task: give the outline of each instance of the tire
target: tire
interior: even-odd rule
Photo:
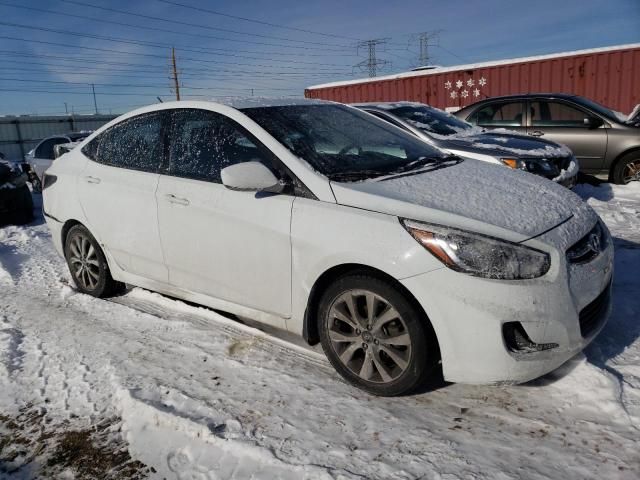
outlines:
[[[34,220],[33,207],[33,202],[29,188],[25,185],[14,189],[4,189],[0,194],[0,211],[4,211],[0,219],[0,226],[9,225],[24,225],[29,223]]]
[[[613,183],[618,184],[626,184],[633,180],[640,181],[640,151],[634,151],[625,155],[617,161],[612,171],[612,175],[611,175]]]
[[[124,284],[116,281],[111,276],[107,262],[103,252],[98,243],[84,225],[75,225],[68,232],[65,239],[64,254],[72,277],[77,288],[80,292],[101,298],[110,296],[124,289]]]
[[[319,302],[318,315],[320,338],[324,352],[338,373],[351,384],[370,393],[381,396],[395,396],[409,393],[425,383],[434,371],[439,357],[435,333],[423,312],[399,289],[383,279],[365,273],[342,276],[326,289]],[[369,305],[373,305],[373,316],[368,316]],[[355,320],[349,303],[356,308]]]

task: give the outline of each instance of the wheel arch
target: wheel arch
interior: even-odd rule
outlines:
[[[422,306],[411,292],[399,281],[387,273],[379,269],[367,265],[355,263],[346,263],[333,266],[325,271],[317,278],[312,287],[308,298],[303,321],[303,337],[309,345],[315,345],[320,342],[317,312],[322,295],[328,286],[340,277],[352,274],[366,274],[380,279],[397,288],[400,293],[405,296],[421,315],[425,325],[430,331],[434,340],[438,358],[440,358],[440,350],[436,333],[430,320],[427,314]]]
[[[613,173],[618,163],[626,156],[632,153],[636,153],[640,154],[640,146],[635,146],[627,149],[618,154],[611,164],[609,168],[608,175],[608,180],[611,182],[613,179]]]
[[[74,219],[72,219],[65,221],[61,230],[61,243],[63,247],[63,249],[66,243],[66,238],[68,233],[71,228],[77,225],[81,225],[85,227],[86,229],[86,226],[79,221]]]

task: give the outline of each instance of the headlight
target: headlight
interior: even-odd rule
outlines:
[[[525,162],[517,158],[500,158],[500,161],[507,166],[514,169],[519,169],[526,170],[526,166]]]
[[[544,158],[528,158],[524,159],[516,158],[500,158],[500,161],[511,168],[516,169],[521,169],[533,173],[541,175],[557,175],[559,172],[557,167],[550,161]]]
[[[547,253],[528,247],[482,235],[452,228],[402,219],[401,222],[405,229],[423,246],[446,266],[454,270],[476,276],[495,279],[510,280],[530,279],[539,277],[547,273],[550,267],[550,258]]]

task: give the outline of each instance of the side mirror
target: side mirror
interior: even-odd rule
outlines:
[[[604,124],[604,122],[601,118],[590,116],[592,117],[588,117],[584,118],[584,123],[589,129],[593,129],[598,128]]]
[[[250,161],[232,165],[221,169],[221,177],[223,185],[231,190],[248,191],[268,191],[278,193],[282,190],[282,185],[272,172],[263,164],[258,161]]]

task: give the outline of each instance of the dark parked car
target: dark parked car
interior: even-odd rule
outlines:
[[[579,161],[581,170],[587,173],[608,175],[610,181],[621,184],[634,180],[640,180],[640,122],[603,106],[584,97],[566,94],[527,94],[488,98],[462,109],[454,114],[459,118],[484,128],[492,128],[503,127],[537,137],[543,137],[567,145],[574,153]]]
[[[24,224],[30,222],[33,218],[33,203],[30,191],[27,184],[27,175],[4,160],[4,155],[0,152],[0,227],[10,224]]]
[[[366,103],[353,105],[413,134],[428,143],[440,149],[459,156],[524,170],[544,177],[571,188],[575,185],[579,167],[571,151],[566,147],[547,140],[533,138],[507,131],[488,131],[471,125],[442,110],[424,104],[412,102],[393,102],[389,103]]]

